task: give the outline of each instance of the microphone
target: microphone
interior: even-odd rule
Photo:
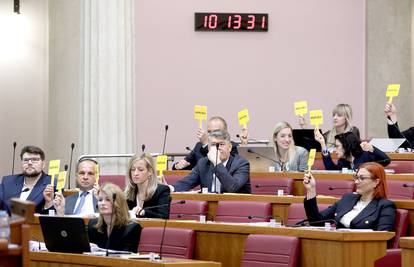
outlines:
[[[68,165],[66,163],[64,166],[64,171],[67,171],[68,169]]]
[[[273,187],[280,188],[278,187],[286,188],[289,186],[283,185],[275,185],[267,184],[269,185],[260,184],[256,184],[255,186],[256,188],[269,187]]]
[[[110,220],[110,225],[106,227],[110,227],[110,233],[107,240],[106,245],[106,255],[107,257],[109,253],[109,249],[110,239],[112,234],[113,226],[113,219],[114,209],[114,205],[116,198],[116,193],[113,193],[112,196],[112,208]]]
[[[186,150],[192,152],[194,151],[189,147],[187,145]]]
[[[255,219],[253,218],[265,219],[267,220],[275,218],[271,215],[265,216],[252,215],[248,215],[247,218],[250,220]]]
[[[17,144],[18,143],[14,141],[13,144],[13,151],[12,166],[12,170],[11,174],[14,175],[15,158],[15,153]]]
[[[70,189],[70,185],[71,171],[73,157],[73,153],[75,146],[74,142],[73,144],[72,142],[71,147],[70,160],[68,174],[68,189]]]
[[[217,143],[215,144],[216,148],[216,156],[215,163],[216,165],[214,169],[214,173],[213,182],[214,188],[214,192],[211,193],[220,193],[218,192],[217,191],[217,184],[216,180],[218,179],[217,176],[217,169],[218,155],[219,143]]]
[[[335,225],[336,227],[337,222],[333,219],[320,220],[316,221],[312,221],[312,222],[307,219],[305,219],[298,222],[293,225],[289,225],[290,227],[294,227],[309,226],[315,225],[327,222],[331,222],[330,223]]]
[[[142,209],[138,212],[138,215],[142,217],[145,216],[145,212],[149,210],[155,209],[161,207],[169,206],[170,205],[185,204],[186,202],[185,200],[182,200],[178,201],[174,203],[166,203],[154,206],[147,207]]]
[[[396,122],[393,122],[390,117],[391,116],[387,116],[387,119],[392,122],[393,127],[395,127],[395,128],[405,140],[409,146],[410,149],[413,149],[412,143],[411,143],[399,128],[396,124]]]
[[[331,190],[345,189],[353,189],[353,187],[334,187],[330,186],[329,185],[328,190],[333,191]]]
[[[253,141],[259,143],[263,143],[263,141],[253,138],[248,138],[248,142],[251,141]],[[240,135],[238,134],[236,134],[236,137],[240,139]]]
[[[261,154],[254,151],[253,149],[249,148],[247,150],[248,153],[251,153],[263,158],[267,159],[274,162],[274,163],[278,163],[277,161],[273,159]]]
[[[145,148],[146,148],[145,144],[142,144],[141,147],[142,154],[143,153],[145,152]]]
[[[168,125],[165,125],[165,129],[164,140],[163,146],[162,155],[164,155],[165,151],[166,140],[168,128]]]
[[[21,192],[21,193],[26,192],[28,192],[30,189],[28,187],[24,188]]]
[[[405,183],[401,186],[404,187],[409,187],[414,188],[414,184],[407,184]]]
[[[189,216],[193,216],[208,215],[205,213],[182,213],[178,214],[174,214],[176,215],[176,218],[182,218],[187,215]],[[171,217],[170,219],[172,219]]]

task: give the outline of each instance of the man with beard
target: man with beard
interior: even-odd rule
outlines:
[[[10,215],[11,198],[19,198],[23,200],[33,201],[36,205],[36,212],[41,212],[44,204],[43,191],[48,184],[50,184],[51,180],[50,176],[43,172],[45,156],[44,152],[39,147],[33,146],[25,146],[20,153],[22,168],[22,173],[17,175],[11,175],[3,177],[0,186],[0,209],[6,210]]]
[[[79,161],[76,168],[76,184],[80,191],[65,198],[60,192],[54,193],[54,189],[50,184],[46,187],[43,194],[45,201],[45,209],[55,209],[58,216],[69,215],[78,215],[83,216],[92,215],[97,212],[97,199],[95,195],[98,185],[95,186],[96,178],[96,168],[98,163],[94,159],[86,158]]]

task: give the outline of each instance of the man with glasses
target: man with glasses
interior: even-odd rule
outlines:
[[[36,205],[36,212],[41,212],[44,204],[43,191],[48,184],[50,184],[51,180],[50,176],[43,172],[45,156],[44,152],[39,147],[33,146],[26,146],[21,150],[20,157],[21,159],[22,173],[17,175],[4,176],[0,185],[0,209],[7,210],[10,214],[11,198],[19,198],[22,200],[26,200],[33,201]]]
[[[231,154],[232,146],[228,132],[218,130],[210,133],[208,138],[209,140],[207,157],[200,159],[190,174],[185,177],[170,187],[171,191],[187,191],[199,185],[203,188],[207,188],[209,192],[214,192],[221,193],[225,192],[240,193],[251,193],[250,179],[249,175],[250,169],[249,162],[240,156]]]
[[[227,123],[223,118],[218,116],[214,116],[209,119],[207,126],[207,132],[201,128],[196,131],[196,136],[199,140],[189,154],[182,160],[177,162],[173,165],[173,169],[178,170],[190,170],[194,168],[199,160],[207,156],[208,151],[208,134],[214,131],[218,130],[227,132]],[[247,144],[248,136],[247,129],[243,127],[240,137],[241,143]],[[232,147],[231,150],[231,154],[235,155],[238,154],[237,147],[237,143],[231,142]]]
[[[46,187],[43,193],[45,200],[45,209],[47,210],[54,209],[59,216],[68,215],[73,215],[88,216],[98,212],[97,207],[97,198],[94,193],[97,192],[98,185],[96,183],[96,169],[98,165],[96,160],[89,158],[84,158],[77,163],[76,170],[76,180],[77,188],[79,188],[79,192],[73,194],[65,198],[62,193],[58,192],[55,193],[53,186],[49,185]]]

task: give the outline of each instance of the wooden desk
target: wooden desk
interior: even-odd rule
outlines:
[[[171,195],[173,200],[202,200],[208,202],[208,211],[207,218],[211,220],[213,219],[216,213],[217,205],[218,201],[250,201],[269,202],[272,206],[272,215],[276,218],[281,218],[285,222],[287,222],[289,205],[292,203],[303,203],[304,197],[302,196],[287,196],[265,195],[235,194],[208,194],[172,193]],[[408,235],[414,235],[414,200],[395,200],[396,208],[407,209],[409,213],[409,230]],[[318,203],[331,204],[339,200],[339,198],[318,196]]]
[[[260,178],[263,179],[268,179],[289,178],[294,179],[294,184],[293,195],[298,196],[304,196],[304,187],[302,182],[304,174],[303,172],[250,172],[250,179],[252,180]],[[320,172],[314,172],[313,174],[316,180],[322,179],[337,180],[353,180],[353,174],[334,173]],[[387,174],[387,179],[392,180],[400,180],[410,182],[414,182],[414,174]],[[180,175],[185,176],[191,171],[164,171],[164,175]]]
[[[240,265],[244,248],[245,240],[249,234],[257,234],[280,235],[296,236],[300,238],[301,245],[300,266],[307,267],[312,267],[316,266],[320,267],[329,266],[342,267],[373,266],[374,261],[386,254],[387,240],[391,239],[395,234],[391,232],[346,232],[315,230],[296,228],[281,227],[277,228],[255,226],[244,224],[202,223],[187,221],[171,221],[167,221],[167,227],[174,227],[191,229],[195,230],[197,235],[196,240],[195,258],[201,260],[210,260],[219,261],[225,266],[235,267]],[[164,222],[163,220],[138,220],[142,227],[162,227]]]
[[[414,237],[410,236],[412,237],[401,237],[399,241],[399,247],[402,248],[402,267],[412,267],[414,262]]]
[[[153,267],[171,266],[176,267],[185,267],[194,266],[199,267],[216,266],[218,267],[222,265],[217,262],[180,259],[165,258],[164,260],[156,261],[128,259],[124,259],[113,257],[103,257],[78,254],[63,253],[43,252],[30,252],[29,255],[31,267],[42,267],[46,265],[49,267],[68,266],[74,267],[79,266],[107,266],[128,267],[132,266]]]

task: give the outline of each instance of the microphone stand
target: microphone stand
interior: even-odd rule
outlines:
[[[220,193],[218,192],[217,191],[217,167],[218,155],[218,151],[219,145],[220,144],[216,143],[216,156],[214,170],[213,184],[214,186],[214,192],[211,193]]]
[[[13,152],[12,167],[12,175],[14,175],[15,158],[15,153],[17,144],[16,142],[13,142]]]
[[[114,205],[116,198],[116,193],[113,193],[112,198],[112,208],[110,220],[110,225],[108,226],[107,227],[111,228],[110,229],[106,245],[106,256],[110,255],[109,254],[109,250],[110,238],[112,234],[113,226],[113,217],[114,209]]]
[[[71,173],[72,163],[73,157],[73,153],[75,146],[75,145],[73,142],[71,145],[71,151],[70,160],[68,174],[68,189],[70,189],[70,181]]]

